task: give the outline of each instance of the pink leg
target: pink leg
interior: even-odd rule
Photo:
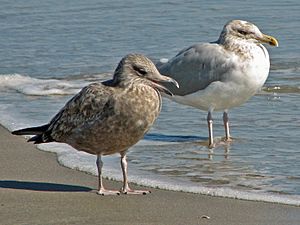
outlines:
[[[123,174],[123,186],[121,190],[122,193],[125,194],[142,194],[144,195],[148,193],[152,193],[148,190],[133,190],[129,187],[128,183],[128,179],[127,172],[128,168],[127,163],[126,154],[127,153],[123,152],[121,154],[121,166]]]
[[[207,117],[208,128],[209,134],[209,148],[213,148],[214,147],[213,132],[213,121],[211,111],[209,111]]]
[[[97,155],[97,159],[96,161],[98,172],[98,180],[99,184],[98,185],[98,189],[97,194],[102,195],[119,195],[120,193],[119,191],[111,190],[106,190],[103,185],[102,176],[102,171],[103,163],[101,157],[101,155]]]
[[[229,124],[229,119],[228,114],[225,110],[223,114],[223,119],[225,131],[225,141],[231,141],[230,131]]]

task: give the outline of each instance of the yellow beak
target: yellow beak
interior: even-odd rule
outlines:
[[[274,46],[278,47],[278,43],[277,39],[271,36],[263,34],[263,37],[258,40],[262,42],[262,43],[266,43],[272,46]]]

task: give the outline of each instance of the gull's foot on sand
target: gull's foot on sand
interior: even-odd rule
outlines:
[[[124,189],[123,190],[122,188],[121,193],[131,195],[145,195],[151,193],[151,191],[147,190],[135,190],[128,188]]]
[[[120,195],[120,191],[112,190],[107,190],[103,188],[99,190],[98,189],[97,194],[104,196],[109,195]]]

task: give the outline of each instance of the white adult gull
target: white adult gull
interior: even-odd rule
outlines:
[[[126,153],[129,147],[138,142],[150,128],[158,116],[161,108],[161,98],[160,91],[170,95],[172,93],[163,86],[157,83],[161,81],[171,82],[178,86],[177,82],[174,79],[161,75],[151,60],[144,56],[139,54],[129,54],[122,59],[115,71],[113,79],[100,83],[93,83],[85,87],[76,95],[70,100],[66,104],[53,118],[50,122],[42,126],[23,129],[11,132],[16,135],[36,135],[28,140],[36,144],[56,141],[66,143],[78,150],[97,155],[97,163],[99,185],[97,193],[102,195],[119,194],[119,191],[108,190],[103,187],[102,176],[102,168],[103,164],[101,159],[102,155],[107,155],[118,153],[121,155],[121,166],[123,174],[123,185],[121,192],[127,194],[146,194],[148,191],[130,189],[127,177],[127,166]]]
[[[179,103],[208,111],[207,119],[209,134],[209,146],[214,147],[212,111],[224,110],[223,119],[225,130],[225,141],[231,141],[229,128],[228,109],[241,105],[245,102],[259,90],[261,89],[267,78],[269,73],[270,63],[268,51],[262,44],[268,44],[272,46],[278,46],[278,42],[274,37],[264,34],[253,24],[249,22],[240,20],[232,20],[225,25],[217,41],[216,42],[195,44],[179,52],[174,58],[163,64],[157,65],[160,72],[174,78],[179,83],[180,89],[169,87],[171,91],[174,95],[168,97],[172,100]]]

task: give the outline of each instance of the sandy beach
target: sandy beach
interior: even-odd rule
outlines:
[[[95,193],[97,186],[97,177],[60,166],[57,162],[55,154],[40,151],[33,144],[29,143],[22,137],[13,136],[4,128],[0,126],[0,150],[1,154],[0,161],[1,168],[0,173],[0,224],[7,225],[30,224],[50,225],[73,224],[93,224],[130,225],[151,224],[156,225],[195,224],[235,225],[233,224],[250,225],[258,224],[267,225],[298,225],[300,220],[300,208],[292,206],[259,202],[238,200],[225,198],[213,197],[196,194],[168,191],[156,189],[150,189],[153,193],[143,196],[131,196],[127,195],[113,196],[100,196]],[[110,188],[120,189],[122,183],[106,180],[105,185]]]

